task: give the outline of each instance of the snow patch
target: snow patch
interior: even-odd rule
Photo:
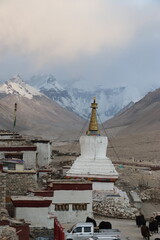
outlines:
[[[79,89],[68,86],[68,88],[64,88],[59,84],[54,76],[50,74],[47,75],[44,74],[40,75],[35,75],[30,79],[29,84],[35,87],[41,91],[44,94],[50,98],[55,101],[63,107],[75,112],[82,117],[88,119],[90,115],[91,111],[90,106],[94,96],[98,104],[98,120],[102,122],[114,116],[131,102],[136,102],[142,98],[139,93],[137,89],[133,87],[119,87],[111,89],[107,89],[102,86],[97,86],[95,89],[86,91],[86,90]]]
[[[5,83],[0,86],[0,93],[11,94],[19,95],[25,97],[29,99],[31,99],[35,96],[40,96],[42,95],[39,91],[25,83],[20,77],[18,74],[17,76],[15,76]]]

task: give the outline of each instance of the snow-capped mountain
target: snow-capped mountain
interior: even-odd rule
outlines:
[[[82,127],[84,120],[74,113],[62,107],[54,101],[49,98],[45,95],[41,93],[36,89],[30,86],[23,81],[20,76],[16,76],[11,79],[0,86],[0,111],[1,115],[0,122],[0,129],[4,129],[13,130],[13,124],[15,120],[15,116],[14,109],[15,103],[17,103],[16,122],[15,130],[22,134],[52,139],[58,139],[65,140],[74,139],[75,137]]]
[[[72,99],[67,90],[62,87],[57,81],[55,77],[52,75],[51,74],[47,75],[43,74],[45,75],[33,75],[28,83],[38,89],[39,91],[47,96],[51,99],[55,101],[63,107],[68,109],[69,110],[73,111],[75,110],[74,105],[72,101]]]
[[[76,89],[72,89],[68,90],[72,98],[75,105],[76,111],[79,114],[84,117],[88,117],[91,111],[89,107],[90,107],[93,97],[96,97],[98,104],[98,108],[97,113],[98,111],[99,120],[103,122],[104,121],[112,117],[117,114],[120,110],[127,106],[130,102],[134,101],[134,102],[138,100],[139,98],[138,94],[135,89],[127,88],[123,87],[110,89],[104,89],[100,87],[92,91],[87,91]],[[83,115],[81,114],[79,113],[83,113]]]
[[[0,85],[0,94],[7,94],[5,95],[12,94],[19,95],[25,97],[32,100],[33,96],[39,96],[43,95],[36,89],[30,86],[23,81],[19,75],[17,75],[12,78],[4,83],[5,84]]]
[[[94,90],[87,89],[89,90],[87,91],[75,88],[69,87],[65,89],[59,84],[54,76],[50,74],[51,75],[35,75],[30,79],[29,84],[35,87],[41,91],[44,94],[58,103],[62,106],[76,113],[84,118],[88,118],[91,112],[90,107],[93,97],[96,97],[98,104],[98,112],[99,118],[102,122],[112,117],[125,107],[131,102],[139,101],[140,97],[138,91],[134,88],[122,87],[110,89],[105,89],[101,87],[98,87]]]

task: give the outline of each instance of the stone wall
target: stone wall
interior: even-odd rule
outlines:
[[[1,228],[0,231],[0,239],[3,240],[7,240],[5,239],[10,240],[18,240],[19,239],[17,234],[16,233],[16,229],[11,227],[3,227],[5,228]]]
[[[36,174],[34,173],[30,174],[24,173],[8,173],[6,177],[6,195],[8,196],[25,195],[26,195],[27,192],[29,188],[35,188],[37,187],[36,178]]]
[[[6,191],[6,174],[2,173],[0,173],[0,208],[4,208],[5,206]]]

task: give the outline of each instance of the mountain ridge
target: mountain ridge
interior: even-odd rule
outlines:
[[[14,110],[14,103],[17,103],[17,109],[16,116],[17,118],[15,130],[25,135],[29,135],[52,139],[73,139],[76,134],[78,134],[81,128],[84,123],[84,120],[74,113],[67,110],[63,108],[57,103],[50,99],[46,96],[44,94],[38,93],[36,89],[28,87],[28,85],[21,81],[23,79],[13,79],[5,83],[0,86],[0,109],[1,113],[0,128],[5,129],[13,130]],[[18,82],[18,87],[16,86]]]
[[[128,109],[122,112],[118,115],[111,119],[110,119],[104,123],[104,127],[107,129],[118,129],[116,135],[120,135],[118,136],[125,135],[141,133],[147,131],[147,132],[152,131],[156,131],[160,129],[160,110],[159,112],[160,106],[160,87],[152,92],[150,92],[143,97],[145,98],[143,98]]]
[[[112,88],[105,89],[102,87],[98,87],[94,90],[89,89],[85,90],[74,88],[70,85],[66,88],[62,87],[57,81],[55,77],[51,74],[47,75],[36,75],[32,76],[28,83],[33,86],[37,88],[42,93],[46,95],[50,98],[69,110],[74,112],[87,120],[90,112],[90,105],[92,101],[93,97],[96,97],[98,104],[98,111],[101,122],[112,117],[116,114],[123,108],[127,106],[130,102],[134,102],[140,99],[140,96],[138,92],[135,88],[120,87],[111,89]]]

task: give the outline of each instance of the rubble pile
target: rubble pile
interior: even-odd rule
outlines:
[[[131,206],[128,198],[127,195],[124,194],[123,196],[107,196],[104,192],[102,193],[100,192],[95,195],[94,194],[93,207],[93,211],[96,213],[101,214],[105,216],[119,218],[131,219],[135,219],[135,216],[139,213],[138,209]]]
[[[10,217],[7,210],[8,209],[0,208],[0,240],[19,240],[19,234],[24,234],[26,238],[24,239],[29,239],[29,225],[24,222],[24,220],[17,220],[13,218]]]
[[[156,202],[156,201],[159,202],[160,200],[160,193],[159,189],[153,188],[149,188],[151,189],[146,189],[142,191],[140,191],[140,197],[142,201],[150,201],[152,200]]]
[[[146,189],[148,190],[143,190],[145,191],[140,192],[140,197],[142,201],[147,201],[151,200],[151,194],[150,189]]]
[[[5,225],[7,226],[1,226],[0,229],[0,239],[3,240],[18,240],[18,236],[17,236],[15,228],[9,227],[9,225]],[[9,217],[10,218],[7,210],[3,208],[0,208],[0,221],[9,221]]]
[[[11,227],[5,227],[1,229],[0,230],[0,239],[3,240],[18,240],[19,239],[17,234],[16,233],[16,229]]]

